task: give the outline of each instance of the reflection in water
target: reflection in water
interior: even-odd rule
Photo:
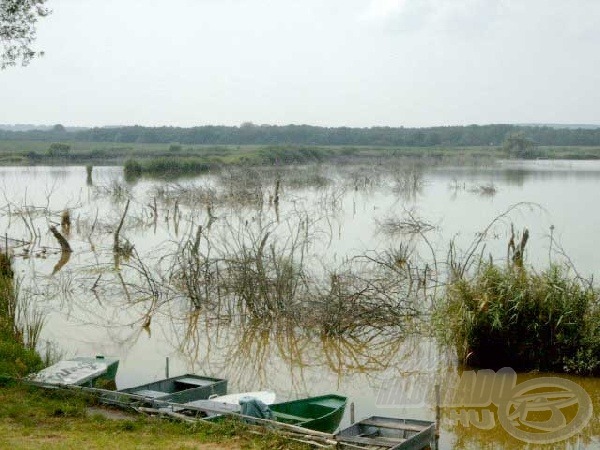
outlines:
[[[93,186],[86,186],[83,168],[63,168],[59,174],[52,168],[0,168],[7,206],[0,210],[0,220],[12,242],[30,241],[30,255],[57,247],[51,235],[34,236],[49,223],[60,223],[60,213],[68,207],[76,221],[70,236],[73,254],[55,277],[44,277],[54,269],[54,259],[16,257],[15,270],[24,277],[23,288],[31,292],[48,319],[42,338],[57,341],[67,354],[108,354],[122,357],[119,382],[131,385],[163,376],[163,357],[170,356],[173,370],[198,372],[229,378],[232,390],[273,389],[283,399],[338,390],[353,397],[359,417],[376,414],[433,419],[431,404],[405,409],[383,409],[375,400],[383,384],[395,379],[413,379],[423,373],[455,372],[452,355],[446,355],[429,336],[428,312],[445,269],[434,261],[444,261],[451,239],[463,250],[494,217],[520,201],[539,204],[547,213],[521,208],[489,232],[485,252],[504,258],[512,222],[531,231],[526,260],[540,266],[548,263],[548,240],[543,237],[553,224],[553,240],[565,247],[583,275],[600,271],[593,240],[600,222],[600,213],[589,206],[597,203],[600,164],[534,162],[509,162],[487,167],[415,167],[409,164],[332,167],[234,169],[226,173],[172,183],[139,179],[135,185],[123,182],[121,168],[94,167]],[[517,448],[522,444],[496,427],[488,431],[452,425],[445,416],[441,448]],[[377,223],[414,210],[436,228],[422,233],[377,233]],[[130,259],[113,264],[113,238],[127,200],[131,203],[120,234],[132,243]],[[597,416],[583,433],[581,444],[593,449],[600,433]],[[600,406],[598,380],[577,379],[590,394],[597,410]],[[473,186],[494,186],[494,196],[470,191]],[[447,190],[452,180],[464,189]],[[88,194],[82,201],[77,190]]]
[[[60,257],[56,264],[55,265],[52,271],[52,275],[56,274],[59,271],[68,263],[71,257],[72,253],[71,251],[61,251]]]
[[[336,375],[339,384],[343,378],[351,374],[363,374],[374,376],[389,369],[398,362],[396,358],[401,351],[408,357],[408,347],[415,342],[407,337],[399,328],[370,329],[360,326],[343,336],[330,337],[314,331],[309,327],[302,327],[284,318],[270,321],[254,320],[240,316],[211,320],[197,311],[193,311],[180,320],[172,316],[172,329],[168,334],[180,354],[187,359],[190,367],[218,369],[219,373],[226,372],[232,385],[242,387],[271,386],[274,371],[285,371],[290,385],[284,389],[297,395],[305,395],[315,389],[305,380],[305,372],[323,371]]]

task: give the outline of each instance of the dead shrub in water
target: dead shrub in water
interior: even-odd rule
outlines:
[[[478,194],[483,197],[491,197],[495,196],[497,192],[497,188],[496,187],[493,183],[489,183],[489,184],[473,186],[468,190],[473,193]]]
[[[264,184],[264,178],[259,170],[252,168],[244,169],[233,169],[221,172],[219,175],[219,183],[223,190],[223,194],[219,197],[219,201],[225,203],[243,205],[254,205],[258,207],[263,205],[266,194],[266,187]]]
[[[170,205],[175,203],[192,207],[196,207],[200,205],[216,204],[219,200],[217,190],[213,187],[207,184],[169,184],[159,186],[155,188],[155,193],[154,197],[165,204]]]
[[[401,283],[389,283],[382,278],[371,278],[364,273],[358,274],[350,271],[345,273],[331,273],[329,290],[315,297],[306,307],[304,315],[304,325],[310,323],[312,327],[319,329],[324,336],[336,336],[347,335],[355,332],[357,328],[366,327],[370,329],[378,329],[392,326],[404,329],[408,324],[408,319],[419,315],[417,309],[407,305],[404,298],[405,292],[399,292]]]
[[[256,317],[260,317],[285,314],[297,314],[298,306],[308,294],[306,280],[308,276],[305,271],[303,263],[305,247],[303,239],[302,231],[299,227],[292,239],[280,246],[276,240],[268,244],[270,233],[266,232],[256,235],[252,239],[234,240],[235,246],[230,248],[225,259],[225,290],[230,293],[241,302],[247,311]]]
[[[434,230],[435,226],[417,217],[414,211],[408,210],[404,210],[404,217],[388,216],[381,220],[376,219],[376,223],[378,231],[387,235],[402,234],[419,234]]]
[[[423,174],[423,168],[417,165],[410,165],[406,166],[402,166],[392,173],[393,182],[392,191],[396,194],[408,199],[415,199],[416,197],[421,191],[424,185]]]
[[[198,309],[220,301],[219,261],[211,258],[211,248],[210,239],[206,236],[206,232],[200,225],[193,240],[189,239],[182,243],[176,253],[174,265],[171,269],[175,286],[189,298],[194,308]],[[206,245],[200,244],[203,239]]]

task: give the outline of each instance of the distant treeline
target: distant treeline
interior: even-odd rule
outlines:
[[[249,123],[238,126],[204,126],[188,128],[131,126],[127,127],[95,128],[85,130],[69,131],[59,124],[48,130],[10,131],[0,129],[0,140],[61,141],[135,143],[176,143],[188,145],[281,145],[289,144],[302,145],[387,146],[474,146],[501,145],[509,135],[521,132],[528,138],[540,145],[557,146],[600,146],[600,129],[579,128],[575,129],[534,126],[500,125],[481,125],[416,128],[401,128],[382,127],[360,128],[337,127],[333,128],[304,125],[256,125]]]

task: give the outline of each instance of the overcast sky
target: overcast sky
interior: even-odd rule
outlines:
[[[22,123],[79,125],[84,126],[125,124],[191,126],[209,124],[237,125],[245,121],[275,124],[301,123],[331,126],[420,126],[483,123],[600,123],[600,0],[166,0],[49,0],[53,15],[39,23],[38,45],[47,55],[27,66],[0,71],[0,123]]]

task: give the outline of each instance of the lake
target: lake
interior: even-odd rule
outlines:
[[[230,392],[273,389],[281,400],[330,392],[347,394],[354,403],[357,417],[378,414],[434,420],[434,403],[430,400],[412,405],[381,404],[381,388],[403,380],[438,380],[460,372],[452,351],[437,344],[427,319],[435,297],[440,293],[450,242],[461,257],[480,239],[476,254],[500,262],[506,260],[512,224],[518,238],[525,227],[531,235],[526,248],[526,263],[542,269],[551,262],[566,263],[586,278],[600,273],[596,233],[600,228],[600,161],[503,161],[485,165],[441,166],[403,161],[396,164],[237,169],[189,179],[124,181],[121,167],[94,167],[92,180],[87,180],[85,167],[0,167],[0,187],[4,199],[1,218],[5,244],[13,250],[21,294],[29,299],[24,316],[45,318],[38,346],[67,356],[101,354],[121,358],[116,386],[123,388],[163,378],[167,356],[171,375],[195,372],[229,379]],[[329,323],[312,316],[308,297],[334,296],[339,290],[367,286],[375,299],[387,294],[390,308],[378,318],[368,312],[348,311],[357,327],[337,316],[338,304],[327,310]],[[280,271],[266,287],[275,305],[270,309],[238,299],[240,291],[255,293],[252,280],[238,270],[229,275],[227,288],[212,286],[223,265],[254,258],[258,252],[272,252],[270,271]],[[440,448],[514,448],[522,444],[497,426],[487,431],[456,425],[444,412]],[[565,443],[566,448],[600,448],[600,426],[596,416],[588,427]],[[69,209],[71,226],[66,234],[73,251],[66,262],[48,227],[60,227],[62,211]],[[396,293],[389,280],[378,279],[390,261],[411,271]],[[600,406],[600,380],[567,376],[586,389],[597,411]],[[121,254],[114,256],[114,234],[129,200],[129,207],[120,232]],[[397,297],[408,293],[407,317],[386,318],[398,311]],[[193,274],[199,281],[192,292],[188,282]],[[382,326],[369,327],[370,319]],[[205,263],[197,265],[197,254]]]

